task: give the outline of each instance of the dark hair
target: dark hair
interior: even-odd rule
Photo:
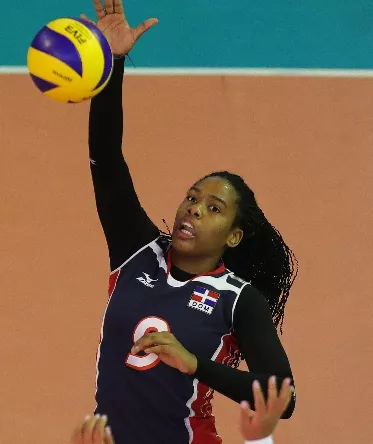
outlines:
[[[273,322],[277,329],[279,325],[281,334],[283,324],[285,307],[291,287],[297,275],[297,260],[291,249],[287,246],[278,230],[268,221],[263,212],[258,205],[254,193],[240,176],[226,171],[212,173],[200,179],[197,183],[209,177],[219,177],[229,182],[235,189],[238,195],[238,207],[237,216],[234,225],[242,229],[244,234],[242,240],[236,248],[227,248],[223,256],[223,260],[227,268],[233,272],[242,279],[250,283],[264,294],[267,300],[271,311]]]

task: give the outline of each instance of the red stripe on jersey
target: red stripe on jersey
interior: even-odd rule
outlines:
[[[110,273],[108,289],[108,294],[109,298],[111,297],[115,289],[116,285],[121,269],[118,269],[118,270],[111,274]]]
[[[202,383],[198,382],[197,385],[197,396],[191,406],[191,408],[195,415],[189,418],[190,425],[193,432],[193,439],[191,444],[222,444],[222,439],[217,433],[215,425],[215,418],[212,413],[212,407],[211,403],[213,399],[214,391]],[[240,358],[240,352],[236,341],[232,334],[223,336],[221,349],[215,359],[215,361],[234,368],[238,366]]]
[[[108,305],[111,297],[115,289],[121,269],[118,269],[109,276],[108,290],[108,294],[107,307]],[[96,377],[96,381],[98,372],[97,368],[98,364],[100,349],[101,344],[102,340],[102,333],[103,335],[102,328],[101,329],[98,344],[98,346],[96,350],[96,373],[97,371]],[[96,382],[96,391],[97,389],[97,380]]]

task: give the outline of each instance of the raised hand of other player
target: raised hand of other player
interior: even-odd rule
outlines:
[[[111,47],[113,54],[124,56],[130,51],[140,37],[143,34],[159,21],[155,18],[150,18],[133,28],[131,28],[126,18],[121,0],[104,0],[104,4],[102,4],[101,0],[93,0],[98,20],[97,24],[82,13],[81,18],[87,20],[98,27],[103,33],[107,39]]]
[[[71,438],[71,444],[115,444],[109,427],[106,427],[107,419],[108,417],[104,416],[97,415],[92,417],[88,417],[75,429]]]
[[[286,409],[290,401],[292,394],[291,379],[285,379],[282,384],[280,391],[277,391],[276,381],[276,377],[270,377],[268,383],[268,395],[266,403],[259,382],[257,381],[253,383],[253,391],[255,407],[255,411],[251,409],[249,403],[245,401],[241,403],[241,421],[240,426],[242,435],[245,440],[252,441],[262,439],[271,435],[274,431],[282,415]]]
[[[161,361],[170,366],[179,370],[180,372],[188,374],[194,374],[197,368],[197,357],[186,350],[183,346],[175,337],[172,333],[166,332],[152,332],[144,335],[137,341],[134,344],[131,350],[131,354],[135,355],[142,351],[147,354],[154,353],[158,356]]]

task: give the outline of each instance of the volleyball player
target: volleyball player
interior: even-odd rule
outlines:
[[[103,91],[91,101],[89,120],[89,143],[90,165],[98,214],[107,240],[110,265],[109,300],[105,311],[97,357],[96,413],[107,415],[117,444],[169,443],[186,444],[217,444],[222,442],[216,430],[211,404],[214,390],[237,402],[248,400],[255,410],[251,385],[257,379],[264,388],[270,375],[276,376],[278,387],[289,377],[294,388],[293,374],[285,351],[278,336],[276,327],[282,327],[285,305],[295,274],[293,253],[259,207],[253,192],[240,176],[226,171],[215,172],[193,181],[177,211],[172,233],[164,233],[150,220],[138,199],[127,164],[122,153],[123,118],[122,97],[123,70],[125,58],[140,36],[158,22],[155,18],[147,20],[135,28],[129,27],[120,0],[105,0],[104,5],[95,0],[99,28],[105,34],[115,55],[114,69],[110,81]],[[282,418],[291,418],[295,405],[295,392]],[[251,371],[241,371],[236,367],[243,358]]]

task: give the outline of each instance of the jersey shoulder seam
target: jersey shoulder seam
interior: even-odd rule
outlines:
[[[160,236],[157,236],[157,237],[139,249],[134,253],[127,259],[118,267],[111,271],[110,274],[111,275],[115,273],[119,270],[120,270],[135,257],[151,245],[155,243],[156,243]]]

